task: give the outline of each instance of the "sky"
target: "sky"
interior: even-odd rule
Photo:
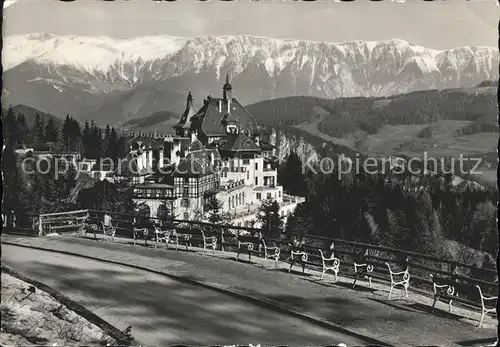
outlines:
[[[122,39],[154,35],[170,35],[183,37],[246,34],[260,36],[330,42],[340,42],[354,40],[365,40],[374,41],[398,38],[415,44],[437,49],[444,49],[461,46],[498,46],[498,24],[500,9],[494,0],[456,0],[425,2],[416,0],[372,2],[363,0],[347,3],[341,3],[330,0],[311,2],[299,2],[288,0],[263,0],[256,2],[242,0],[234,2],[182,0],[175,2],[157,2],[149,0],[135,0],[107,2],[92,0],[77,0],[73,2],[62,2],[54,0],[12,0],[4,12],[3,36],[35,32],[62,35],[105,36]]]

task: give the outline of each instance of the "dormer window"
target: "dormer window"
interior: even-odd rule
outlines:
[[[227,125],[226,130],[228,134],[236,134],[238,129],[236,125],[230,124],[232,125]]]

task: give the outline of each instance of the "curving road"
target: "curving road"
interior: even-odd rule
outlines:
[[[78,302],[120,329],[132,326],[132,334],[140,343],[150,345],[170,345],[180,343],[191,345],[238,344],[254,344],[277,345],[281,344],[300,345],[327,345],[343,343],[349,345],[366,345],[367,341],[362,341],[335,331],[328,330],[308,322],[263,308],[239,299],[200,287],[179,282],[163,276],[122,266],[67,255],[2,244],[2,262],[7,265],[50,286]]]

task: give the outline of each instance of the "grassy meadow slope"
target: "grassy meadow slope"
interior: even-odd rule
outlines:
[[[347,98],[331,100],[309,97],[292,97],[263,101],[246,107],[260,124],[268,127],[291,126],[326,142],[342,145],[367,154],[378,155],[404,154],[408,156],[422,156],[425,151],[428,157],[458,157],[459,155],[479,157],[487,159],[484,163],[484,168],[494,169],[496,162],[491,161],[491,153],[495,153],[498,143],[498,125],[497,120],[498,110],[496,94],[497,87],[488,85],[474,88],[424,91],[384,98]]]
[[[180,116],[176,113],[169,111],[161,111],[159,112],[154,112],[149,116],[141,118],[135,118],[125,122],[122,126],[124,130],[136,132],[140,131],[143,132],[154,132],[156,131],[162,133],[171,134],[175,133],[173,126],[179,122]]]

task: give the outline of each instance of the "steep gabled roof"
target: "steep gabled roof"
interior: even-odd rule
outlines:
[[[226,131],[225,126],[222,121],[226,115],[227,120],[237,122],[241,128],[243,128],[245,132],[249,132],[252,134],[258,134],[258,128],[255,120],[235,98],[231,98],[231,109],[229,114],[227,111],[227,100],[219,98],[212,98],[206,101],[206,103],[196,114],[194,118],[201,123],[201,130],[208,136],[222,136],[226,135]],[[219,113],[219,103],[222,103],[222,111]]]
[[[225,142],[218,148],[222,152],[234,152],[232,153],[241,152],[260,152],[259,146],[251,139],[244,133],[241,132],[237,134],[230,134],[225,137]]]
[[[220,153],[215,149],[211,149],[207,150],[198,150],[200,151],[191,152],[183,159],[177,167],[172,176],[203,176],[215,173],[216,171],[215,167],[221,159]],[[212,163],[212,158],[214,161],[215,166]]]
[[[189,152],[204,150],[205,148],[201,142],[197,139],[196,139],[190,144],[189,148]]]

